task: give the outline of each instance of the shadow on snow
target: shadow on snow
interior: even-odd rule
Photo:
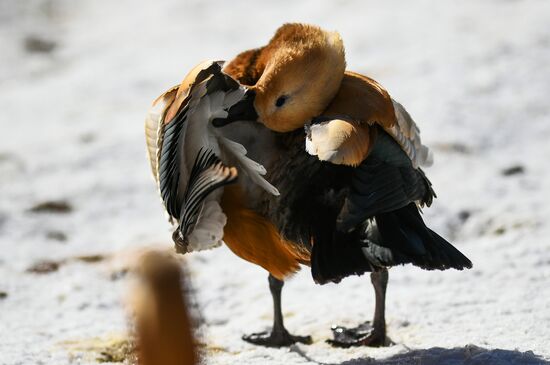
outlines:
[[[510,350],[496,349],[486,349],[472,345],[468,345],[464,347],[457,347],[449,349],[437,347],[428,349],[412,350],[407,352],[394,355],[384,359],[362,358],[349,360],[338,364],[327,364],[316,362],[320,365],[428,365],[550,365],[550,361],[545,360],[531,351],[523,352]],[[300,351],[295,351],[305,358],[310,361],[317,362]]]

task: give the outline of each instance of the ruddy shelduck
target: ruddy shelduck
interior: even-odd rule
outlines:
[[[355,329],[335,327],[333,345],[387,345],[385,318],[385,296],[389,267],[409,263],[428,270],[461,269],[471,267],[471,262],[449,243],[426,226],[419,213],[419,206],[430,206],[435,194],[421,167],[432,163],[431,153],[421,142],[418,128],[406,110],[389,96],[388,92],[373,79],[346,70],[344,46],[338,33],[325,31],[318,27],[304,24],[286,24],[280,28],[266,46],[241,53],[220,71],[202,66],[178,87],[169,90],[160,100],[164,100],[159,112],[150,114],[148,138],[157,142],[148,143],[152,165],[167,211],[179,224],[174,236],[177,246],[189,251],[225,242],[235,254],[266,269],[274,302],[274,323],[272,331],[243,337],[246,341],[267,346],[283,346],[298,342],[310,342],[311,338],[291,335],[284,326],[281,305],[282,281],[297,271],[301,264],[310,266],[316,283],[338,282],[348,276],[370,272],[376,298],[374,320],[368,330],[362,325]],[[199,142],[178,131],[185,129],[203,130],[204,137]],[[197,184],[197,177],[206,172],[215,177],[207,183]],[[213,227],[214,234],[208,236],[206,227]]]

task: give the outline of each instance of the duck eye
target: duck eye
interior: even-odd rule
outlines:
[[[283,95],[284,96],[281,96],[276,100],[275,105],[278,107],[280,107],[284,105],[287,99],[287,96]]]

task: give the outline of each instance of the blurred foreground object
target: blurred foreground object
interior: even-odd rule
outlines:
[[[150,251],[143,254],[136,271],[139,277],[139,286],[133,293],[132,304],[135,315],[138,355],[140,365],[191,365],[197,363],[197,356],[191,328],[191,321],[187,309],[183,290],[184,276],[177,260],[165,252]]]

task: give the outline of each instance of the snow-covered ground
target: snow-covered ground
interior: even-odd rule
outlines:
[[[368,277],[350,278],[338,285],[316,286],[306,268],[285,286],[283,304],[289,330],[313,336],[315,344],[284,349],[256,348],[239,340],[243,333],[265,329],[271,324],[271,300],[264,271],[233,256],[225,247],[186,258],[204,323],[203,331],[208,364],[550,364],[550,2],[541,0],[395,1],[214,1],[0,0],[0,323],[0,364],[93,364],[107,345],[125,335],[127,321],[122,304],[128,285],[124,271],[131,253],[142,246],[171,247],[170,232],[146,163],[142,121],[149,104],[162,91],[178,82],[192,66],[204,59],[229,59],[241,50],[264,44],[280,24],[291,21],[309,22],[340,31],[346,46],[349,69],[365,73],[379,80],[406,107],[421,126],[425,142],[433,148],[437,162],[427,172],[440,198],[425,213],[425,220],[473,260],[475,269],[464,272],[424,272],[411,266],[391,269],[387,308],[389,335],[396,344],[387,348],[334,349],[325,343],[332,323],[354,325],[372,316],[373,294]],[[66,202],[53,213],[31,212],[32,207],[51,200]]]

